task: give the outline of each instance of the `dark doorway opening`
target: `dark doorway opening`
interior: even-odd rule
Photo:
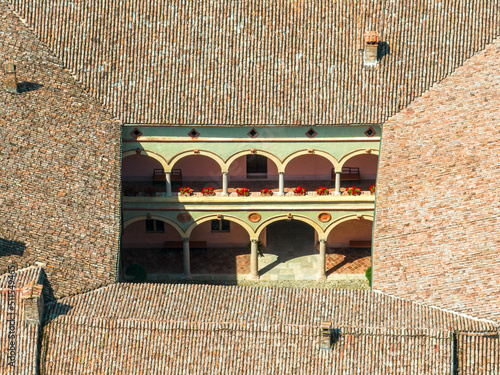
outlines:
[[[267,159],[265,156],[257,155],[247,155],[247,178],[252,178],[267,177]]]

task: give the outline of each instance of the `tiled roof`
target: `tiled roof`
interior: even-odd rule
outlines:
[[[31,266],[26,268],[15,271],[15,277],[12,276],[12,274],[8,273],[0,275],[0,290],[7,289],[11,288],[12,286],[17,289],[21,288],[26,285],[32,282],[36,284],[41,284],[43,281],[43,268],[35,266]],[[15,282],[12,285],[12,279]]]
[[[0,373],[7,375],[31,375],[36,374],[38,350],[39,324],[26,324],[23,320],[23,303],[20,298],[20,288],[32,282],[36,284],[41,284],[43,280],[42,274],[43,270],[39,267],[29,267],[24,269],[18,270],[13,274],[4,274],[0,276]],[[9,350],[13,342],[15,346],[14,367],[10,366]],[[14,308],[13,315],[10,307],[10,302],[13,295],[14,299]]]
[[[373,255],[374,288],[403,297],[410,296],[416,300],[478,317],[500,321],[500,217],[499,183],[500,179],[499,149],[500,141],[499,123],[500,113],[500,39],[497,39],[442,82],[434,87],[385,124],[378,170],[376,219],[374,227],[374,244]]]
[[[265,288],[194,285],[115,284],[82,295],[65,298],[49,306],[44,331],[44,351],[42,362],[46,374],[91,374],[107,370],[109,374],[139,373],[139,369],[148,373],[191,374],[242,373],[246,371],[259,373],[310,374],[338,374],[355,373],[374,374],[401,373],[437,374],[447,373],[451,367],[453,332],[475,332],[479,335],[497,335],[492,347],[481,347],[472,353],[485,362],[487,358],[492,369],[499,369],[493,358],[499,352],[497,326],[486,321],[477,320],[374,292],[350,290]],[[318,328],[322,320],[330,320],[339,332],[332,350],[319,351]]]
[[[264,2],[260,0],[200,1],[163,0],[151,1],[115,1],[11,0],[14,8],[36,33],[92,93],[115,115],[127,123],[244,125],[249,124],[341,124],[382,123],[432,86],[446,77],[499,34],[499,0],[394,1],[390,0],[332,1],[278,1]],[[388,54],[382,57],[376,70],[364,69],[362,48],[364,32],[376,30],[382,42],[389,45]]]
[[[5,74],[0,67],[0,136],[2,141],[0,159],[0,272],[6,272],[9,264],[18,268],[25,267],[38,261],[47,263],[46,272],[57,297],[89,290],[115,281],[119,234],[120,212],[120,123],[102,109],[100,103],[89,95],[61,64],[10,9],[5,0],[0,0],[0,66],[8,60],[16,63],[20,94],[7,93],[4,87]]]

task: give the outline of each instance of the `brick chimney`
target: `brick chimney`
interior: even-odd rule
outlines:
[[[319,348],[325,350],[330,350],[332,347],[332,322],[330,321],[323,321],[319,329]]]
[[[43,309],[43,297],[42,293],[43,285],[36,284],[33,282],[31,282],[25,286],[21,289],[21,293],[20,298],[21,299],[24,311],[23,320],[28,323],[35,324],[40,324],[42,319]]]
[[[377,32],[373,31],[368,31],[370,32],[365,33],[364,58],[364,65],[370,67],[376,67],[378,60],[378,52],[379,40],[380,38]]]
[[[16,66],[11,62],[6,62],[3,64],[4,72],[4,86],[6,91],[10,93],[17,93],[18,91],[17,87],[18,85],[16,73]]]

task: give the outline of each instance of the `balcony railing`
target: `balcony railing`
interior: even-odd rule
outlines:
[[[308,197],[335,196],[335,190],[330,190],[328,194],[319,194],[314,191],[307,191],[305,195],[296,194],[293,192],[286,192],[281,196],[288,197],[293,197],[306,196]],[[216,192],[211,195],[205,195],[200,192],[193,192],[191,195],[181,194],[177,192],[173,192],[171,197],[208,197],[206,198],[215,197],[223,197],[222,192]],[[249,192],[249,195],[245,196],[241,196],[236,192],[231,192],[226,195],[226,197],[277,197],[279,196],[277,192],[273,192],[273,195],[266,195],[259,192]],[[153,196],[160,197],[166,197],[168,193],[164,192],[158,192]],[[136,195],[125,195],[128,196],[140,196],[144,197],[151,196],[141,192]],[[370,195],[374,195],[369,191],[362,191],[361,194],[363,196]],[[340,193],[343,196],[351,196],[345,191]]]

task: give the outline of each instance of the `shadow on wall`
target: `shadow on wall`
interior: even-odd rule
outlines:
[[[25,244],[21,242],[18,242],[4,239],[0,238],[0,257],[16,255],[14,256],[22,256],[26,248]]]

